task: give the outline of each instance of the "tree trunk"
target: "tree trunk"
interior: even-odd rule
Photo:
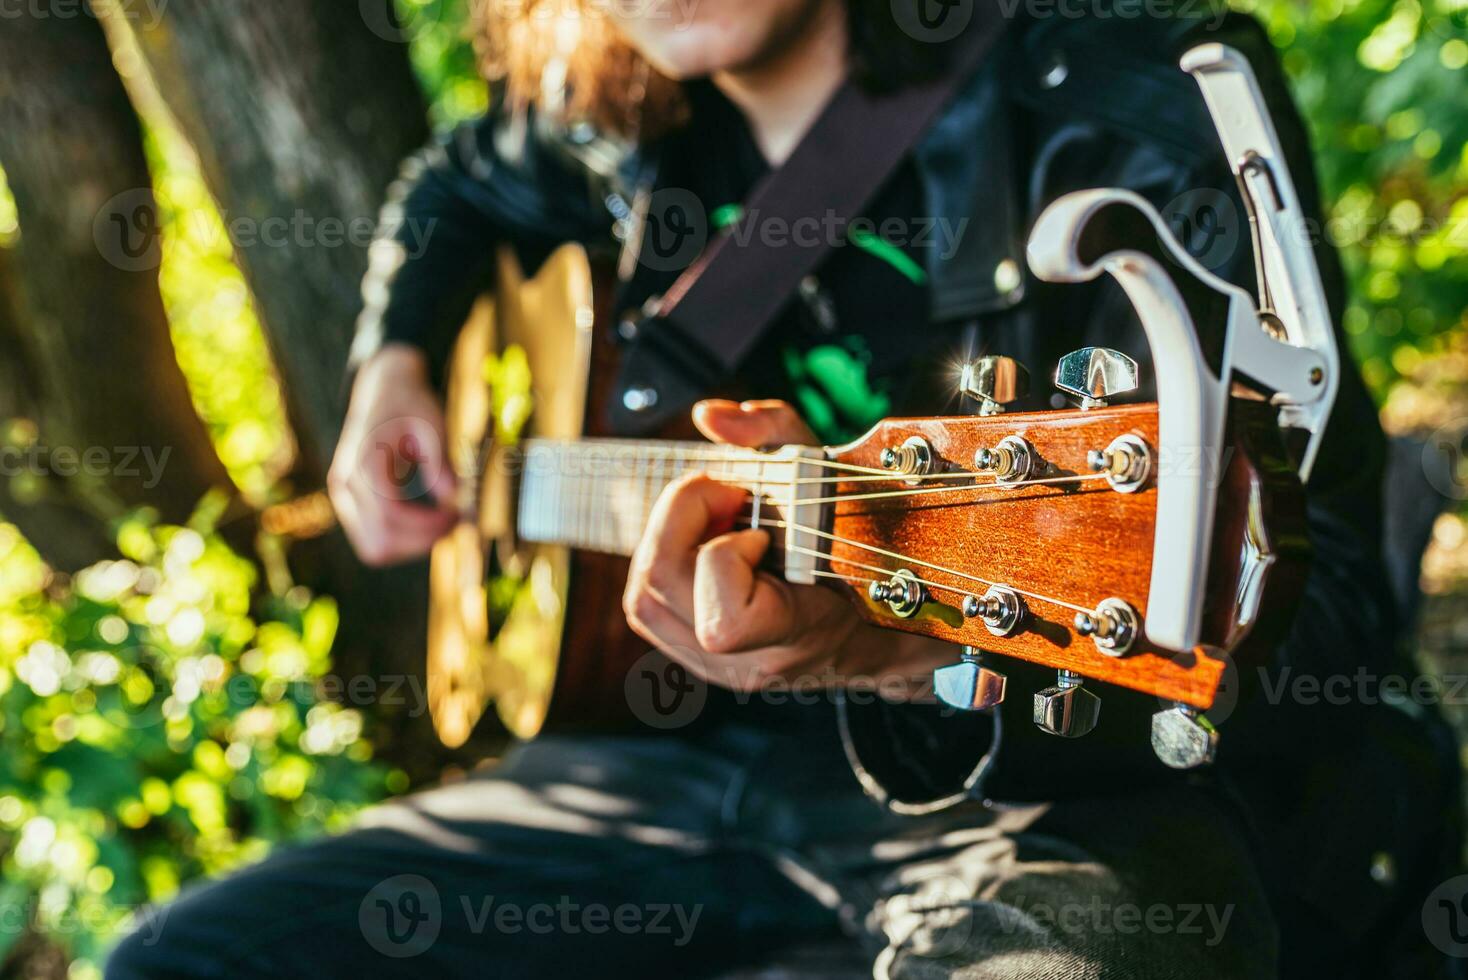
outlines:
[[[196,0],[167,5],[160,24],[150,27],[140,0],[135,0],[132,27],[160,94],[198,154],[205,177],[221,208],[276,361],[300,454],[292,479],[298,493],[322,487],[345,409],[347,355],[361,305],[360,286],[378,210],[404,158],[422,146],[428,135],[425,104],[411,69],[408,48],[393,26],[391,0]],[[428,573],[423,563],[381,572],[362,567],[339,532],[292,546],[289,563],[298,580],[339,599],[342,621],[334,653],[338,671],[417,680],[411,689],[422,692]],[[438,746],[422,704],[379,705],[378,718],[390,713],[391,758],[422,776],[433,770]]]
[[[138,15],[130,20],[162,96],[199,154],[205,177],[219,203],[276,356],[301,453],[300,473],[305,483],[321,485],[344,411],[344,370],[360,302],[359,285],[367,265],[366,251],[385,192],[404,158],[426,142],[426,108],[410,66],[407,46],[390,27],[391,0],[197,0],[168,6],[158,26],[151,28],[138,0],[133,0]]]
[[[12,431],[1,505],[48,561],[66,570],[106,555],[105,521],[132,506],[153,505],[166,520],[182,521],[211,487],[229,487],[229,479],[192,404],[172,343],[158,285],[157,219],[138,121],[114,65],[105,37],[95,17],[9,17],[0,37],[0,157],[16,201],[22,237],[14,252],[15,295],[0,332],[0,348],[10,380],[0,407],[8,418],[22,417],[21,436],[33,425],[35,441],[22,452]]]

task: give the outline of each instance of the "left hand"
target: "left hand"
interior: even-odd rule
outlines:
[[[904,691],[924,690],[932,668],[953,659],[949,645],[915,636],[879,630],[864,623],[847,599],[827,587],[791,585],[757,567],[771,544],[765,530],[733,530],[735,519],[749,498],[746,490],[694,473],[670,485],[661,496],[633,558],[623,606],[632,628],[697,677],[731,689],[754,692],[776,677],[791,685],[879,687],[892,694],[891,680],[901,680]],[[786,402],[703,401],[694,407],[694,423],[712,441],[736,446],[816,445],[815,437]]]

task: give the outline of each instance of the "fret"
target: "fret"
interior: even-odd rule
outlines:
[[[525,442],[516,532],[524,540],[559,544],[611,553],[631,554],[663,489],[686,473],[702,469],[724,479],[753,488],[756,525],[770,518],[769,495],[771,486],[788,480],[789,459],[772,459],[764,454],[697,443],[595,439],[572,441],[530,439]]]

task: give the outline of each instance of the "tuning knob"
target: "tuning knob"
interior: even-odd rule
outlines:
[[[1213,762],[1219,740],[1219,733],[1212,723],[1194,707],[1183,703],[1175,703],[1172,707],[1157,713],[1152,718],[1151,741],[1154,752],[1163,763],[1171,768],[1183,770],[1196,768]]]
[[[986,355],[967,363],[962,370],[959,386],[961,392],[979,403],[979,414],[985,416],[1003,413],[1004,406],[1026,396],[1029,390],[1029,378],[1027,369],[1019,362],[1010,357],[998,355]]]
[[[995,707],[1004,700],[1007,681],[1005,676],[984,666],[978,648],[965,646],[960,662],[939,668],[933,673],[934,693],[940,702],[961,711],[977,711]]]
[[[1041,690],[1033,696],[1033,721],[1042,731],[1059,736],[1072,738],[1084,736],[1093,730],[1099,718],[1100,698],[1084,688],[1081,676],[1070,670],[1059,670],[1056,686]]]
[[[1060,389],[1079,398],[1081,409],[1087,409],[1105,406],[1109,398],[1135,390],[1138,386],[1138,367],[1134,360],[1121,352],[1108,348],[1088,347],[1065,354],[1058,363],[1054,383]]]

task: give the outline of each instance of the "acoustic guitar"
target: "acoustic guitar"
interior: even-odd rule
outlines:
[[[628,562],[660,491],[684,473],[698,469],[750,490],[749,522],[772,533],[780,572],[790,581],[844,590],[862,616],[874,624],[945,639],[967,650],[938,692],[971,708],[990,707],[1004,693],[978,659],[980,649],[1052,666],[1061,672],[1057,687],[1044,695],[1044,724],[1059,734],[1082,734],[1091,724],[1079,679],[1089,677],[1151,693],[1191,709],[1207,710],[1219,689],[1227,661],[1266,611],[1285,618],[1290,603],[1264,589],[1305,556],[1299,485],[1268,404],[1259,399],[1231,398],[1220,486],[1196,644],[1177,652],[1148,641],[1156,544],[1158,405],[1105,406],[1093,386],[1085,409],[886,420],[849,446],[755,452],[687,440],[602,439],[592,367],[614,358],[584,251],[568,244],[526,280],[510,250],[500,253],[498,291],[480,302],[458,341],[449,374],[446,433],[461,477],[463,522],[432,553],[428,696],[438,733],[450,745],[464,741],[489,703],[512,734],[526,738],[548,729],[617,727],[630,720],[623,694],[627,672],[650,648],[628,628],[620,606]],[[969,368],[965,384],[993,410],[1014,391],[1019,369],[1007,359],[991,358]],[[1116,355],[1091,350],[1082,356],[1096,386],[1114,383]]]
[[[1153,718],[1153,747],[1166,764],[1185,769],[1211,761],[1219,735],[1204,714],[1218,696],[1229,662],[1265,656],[1291,615],[1308,553],[1302,490],[1333,400],[1339,356],[1298,200],[1247,61],[1225,47],[1204,44],[1183,59],[1204,89],[1251,211],[1261,288],[1259,298],[1208,273],[1180,246],[1155,208],[1130,191],[1100,189],[1067,195],[1042,213],[1028,243],[1030,267],[1040,279],[1062,283],[1112,276],[1136,307],[1157,369],[1155,403],[1108,404],[1139,385],[1137,364],[1115,351],[1087,348],[1055,365],[1054,383],[1076,400],[1072,409],[1007,414],[1026,377],[1023,366],[998,355],[965,366],[961,387],[978,403],[972,416],[886,419],[849,445],[755,452],[681,439],[609,439],[605,417],[616,360],[609,306],[580,247],[564,245],[528,279],[508,249],[499,254],[495,295],[480,302],[458,341],[449,376],[447,434],[460,479],[462,524],[433,549],[428,697],[438,733],[450,745],[463,742],[490,703],[510,732],[525,738],[550,728],[598,728],[625,722],[627,670],[649,650],[630,630],[620,608],[628,561],[660,491],[683,473],[700,470],[748,491],[747,524],[768,530],[777,545],[771,571],[794,583],[840,590],[869,623],[953,642],[956,660],[933,677],[936,696],[959,710],[991,709],[1007,692],[986,652],[1055,668],[1056,685],[1031,693],[1037,726],[1071,738],[1093,729],[1100,707],[1088,678],[1156,695],[1166,706]]]

